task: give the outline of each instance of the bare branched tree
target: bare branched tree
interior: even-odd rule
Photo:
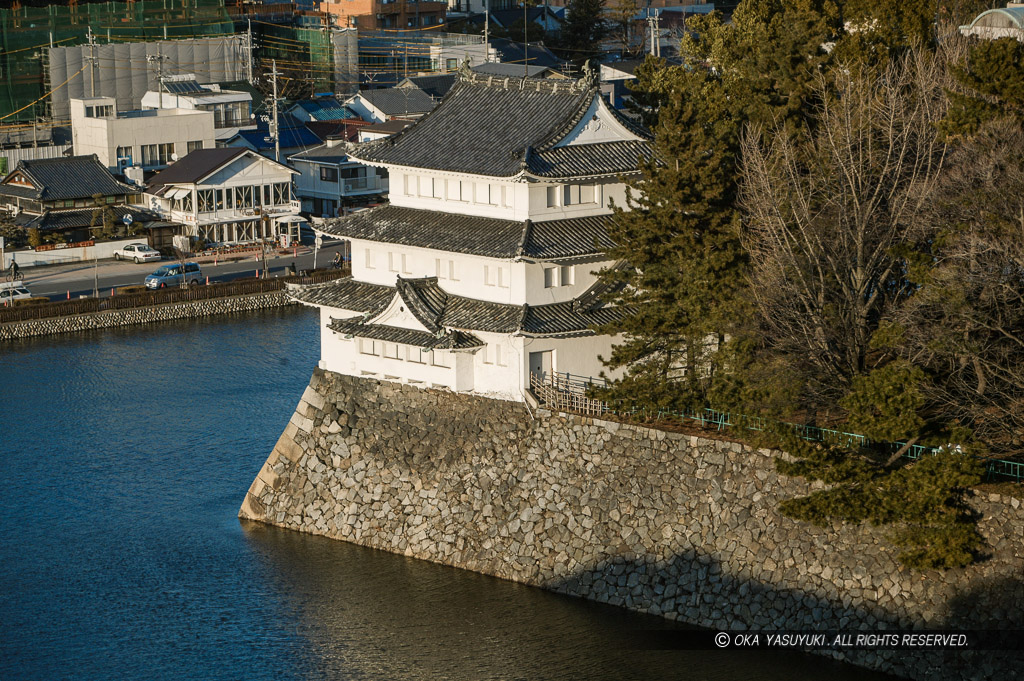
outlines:
[[[852,379],[872,369],[872,337],[881,319],[909,292],[905,262],[898,248],[920,236],[917,227],[942,167],[946,149],[934,128],[945,112],[944,88],[949,80],[946,60],[924,50],[914,50],[871,75],[840,68],[818,78],[814,100],[819,102],[804,132],[794,133],[781,128],[748,130],[743,143],[742,203],[746,216],[744,243],[752,261],[751,289],[771,353],[786,358],[787,369],[802,374],[809,406],[834,405],[849,389]]]
[[[1003,120],[984,126],[978,135],[955,150],[939,183],[936,200],[928,205],[927,222],[946,226],[931,245],[921,286],[913,298],[890,317],[902,334],[900,350],[911,362],[928,368],[934,377],[929,396],[943,419],[969,427],[992,451],[1006,455],[1024,453],[1024,131],[1017,121]]]

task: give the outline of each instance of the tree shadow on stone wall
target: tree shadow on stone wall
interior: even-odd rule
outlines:
[[[823,654],[871,669],[884,669],[898,677],[940,681],[960,679],[1002,681],[1017,677],[1021,668],[1020,630],[1024,628],[1024,584],[1017,576],[980,581],[970,590],[944,603],[920,604],[919,610],[935,615],[928,621],[913,622],[879,605],[855,605],[849,595],[843,596],[837,587],[824,594],[785,588],[742,574],[730,574],[718,559],[691,550],[658,562],[614,557],[595,567],[543,585],[551,590],[672,618],[695,626],[731,632],[850,633],[909,633],[917,629],[972,632],[978,630],[1012,631],[1018,637],[1014,650],[929,650],[831,648]],[[671,626],[665,624],[652,633],[650,641],[636,640],[640,647],[675,647]],[[982,635],[968,637],[982,646],[993,639]],[[822,671],[822,677],[836,678],[835,673]]]

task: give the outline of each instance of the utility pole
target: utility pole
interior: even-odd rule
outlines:
[[[489,0],[484,0],[485,17],[484,38],[485,55],[483,61],[488,62],[490,61],[489,56]]]
[[[162,92],[163,88],[163,84],[162,80],[163,76],[163,63],[166,58],[160,51],[158,54],[146,56],[147,62],[152,63],[156,63],[157,73],[158,101],[158,108],[161,109],[163,108]]]
[[[87,26],[87,37],[89,48],[90,78],[90,97],[95,97],[95,80],[96,76],[95,71],[95,64],[96,60],[95,53],[94,37],[91,30],[91,26]]]
[[[652,15],[651,13],[652,9],[648,8],[648,15],[647,20],[649,24],[650,28],[651,43],[650,48],[650,56],[660,56],[660,16],[657,14]]]
[[[247,17],[247,24],[248,26],[246,36],[247,60],[247,79],[250,85],[254,85],[253,72],[253,44],[251,22],[251,17]]]
[[[275,160],[280,163],[280,145],[278,123],[278,99],[277,78],[279,74],[276,69],[276,58],[272,62],[272,70],[271,74],[272,82],[272,120],[270,124],[270,133],[274,140],[275,148]]]
[[[524,78],[528,77],[528,67],[529,63],[528,54],[528,22],[527,18],[528,14],[528,4],[527,0],[523,0],[524,16]]]

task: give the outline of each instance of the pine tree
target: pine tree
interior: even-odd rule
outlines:
[[[608,33],[603,16],[605,0],[570,0],[566,7],[565,19],[561,27],[558,48],[566,59],[570,60],[578,67],[582,67],[587,61],[595,59],[601,52],[600,43]]]
[[[1003,117],[1009,117],[1020,123],[1024,122],[1024,44],[1012,38],[1003,38],[995,40],[981,40],[971,47],[965,65],[954,72],[960,86],[959,90],[949,92],[950,109],[943,125],[943,131],[952,136],[976,134],[984,123]]]
[[[611,231],[617,245],[608,256],[629,266],[604,273],[604,279],[625,285],[613,302],[631,306],[637,314],[601,330],[625,335],[606,362],[610,368],[628,368],[628,376],[601,396],[661,407],[708,405],[725,406],[752,400],[748,391],[768,373],[750,359],[758,344],[747,334],[750,317],[745,297],[746,257],[740,243],[740,215],[737,200],[739,138],[745,123],[779,119],[799,129],[807,94],[826,55],[822,46],[831,28],[818,0],[748,2],[738,9],[731,24],[723,24],[719,14],[697,18],[689,25],[700,37],[683,39],[684,66],[672,68],[653,58],[637,71],[637,96],[648,124],[655,122],[654,159],[640,165],[641,176],[630,183],[629,211],[618,208]],[[757,382],[743,379],[746,371],[759,375]],[[763,381],[757,397],[765,397]]]
[[[706,402],[721,369],[717,346],[732,323],[743,278],[743,256],[740,248],[738,215],[733,207],[735,184],[733,178],[738,127],[722,84],[709,70],[676,67],[659,72],[656,86],[664,98],[655,132],[654,157],[641,165],[642,176],[631,183],[629,210],[617,209],[610,233],[617,245],[607,255],[629,266],[604,272],[605,278],[625,285],[614,302],[632,307],[635,313],[603,331],[626,334],[625,342],[615,347],[607,363],[611,367],[630,367],[630,377],[606,396],[636,398],[654,406],[688,406]]]

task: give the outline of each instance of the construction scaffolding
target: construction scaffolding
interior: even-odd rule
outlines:
[[[32,120],[49,115],[48,103],[50,91],[68,86],[61,81],[52,82],[49,78],[48,48],[91,44],[99,46],[109,43],[144,42],[172,39],[221,36],[234,34],[234,23],[225,8],[225,0],[127,0],[122,2],[68,3],[0,10],[0,123]],[[84,71],[71,80],[86,75]]]
[[[265,68],[272,60],[276,60],[286,97],[293,99],[329,92],[338,94],[353,93],[358,89],[358,46],[356,29],[280,25],[253,21],[253,25],[259,58]]]

